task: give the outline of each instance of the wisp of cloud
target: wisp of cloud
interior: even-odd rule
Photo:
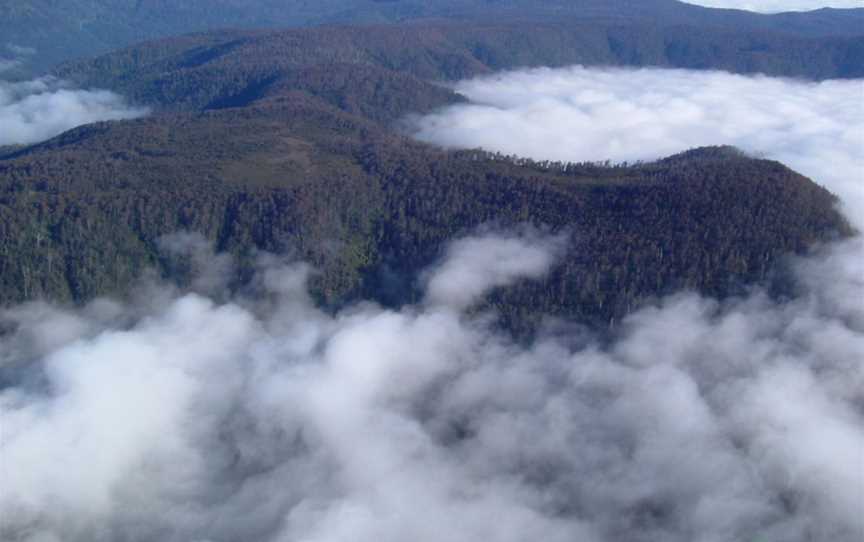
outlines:
[[[0,57],[0,73],[11,70],[19,65],[19,63],[17,60],[4,58]]]
[[[120,96],[110,91],[75,89],[63,81],[48,77],[20,82],[0,81],[0,145],[29,144],[48,139],[74,127],[99,121],[137,118],[146,114],[148,109],[131,106]]]

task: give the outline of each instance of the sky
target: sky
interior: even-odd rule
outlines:
[[[425,542],[595,542],[860,541],[864,535],[864,248],[861,237],[828,245],[791,263],[801,295],[781,303],[759,292],[723,302],[683,292],[631,313],[610,340],[543,330],[530,344],[516,342],[470,308],[491,288],[540,278],[554,268],[569,240],[526,227],[507,232],[488,228],[452,242],[439,261],[419,277],[426,293],[417,304],[393,311],[365,302],[330,315],[315,308],[305,288],[311,267],[282,257],[262,255],[250,289],[226,294],[234,264],[193,233],[175,233],[160,242],[166,258],[188,258],[200,273],[191,293],[155,282],[143,283],[127,303],[102,299],[76,310],[35,302],[3,310],[0,325],[12,331],[0,338],[0,480],[0,539],[18,542],[142,540],[182,541]],[[702,143],[732,143],[767,156],[788,158],[846,199],[844,211],[859,226],[863,217],[860,82],[812,84],[773,79],[661,70],[589,70],[576,68],[513,73],[457,85],[476,103],[413,120],[419,136],[452,146],[482,146],[535,157],[649,159]]]
[[[772,13],[788,11],[806,11],[824,8],[864,8],[864,0],[739,0],[687,0],[687,3],[710,7],[736,9],[767,13]]]

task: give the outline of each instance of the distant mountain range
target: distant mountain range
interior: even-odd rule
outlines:
[[[814,38],[861,35],[864,27],[864,10],[818,10],[813,12],[766,15],[734,10],[710,9],[670,0],[277,0],[63,0],[1,0],[0,11],[0,58],[20,61],[17,70],[6,72],[5,77],[23,77],[44,71],[62,61],[101,53],[134,43],[155,38],[227,27],[238,28],[301,26],[329,24],[361,24],[438,20],[493,24],[516,20],[524,22],[577,22],[593,21],[622,24],[639,23],[662,27],[679,26],[719,29],[767,35],[762,38],[772,40],[783,39],[773,34]]]

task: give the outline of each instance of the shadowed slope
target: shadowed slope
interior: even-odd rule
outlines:
[[[176,110],[196,110],[217,104],[243,105],[278,88],[289,87],[326,95],[350,89],[362,103],[375,88],[354,84],[359,80],[386,81],[393,91],[436,95],[428,81],[455,80],[512,68],[541,65],[554,67],[576,64],[610,66],[662,66],[820,79],[864,76],[864,37],[820,39],[749,33],[738,30],[613,24],[517,23],[511,24],[452,24],[367,27],[330,27],[310,29],[216,33],[190,36],[143,44],[90,60],[64,65],[56,73],[86,86],[108,87],[141,102]],[[396,117],[405,112],[400,108],[379,107],[380,112]],[[441,103],[440,93],[430,101]],[[420,109],[429,104],[417,102]]]

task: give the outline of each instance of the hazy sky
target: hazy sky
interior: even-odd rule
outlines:
[[[746,10],[769,13],[787,11],[805,11],[818,9],[826,7],[837,8],[864,8],[864,0],[685,0],[689,3],[710,7],[742,9]]]

